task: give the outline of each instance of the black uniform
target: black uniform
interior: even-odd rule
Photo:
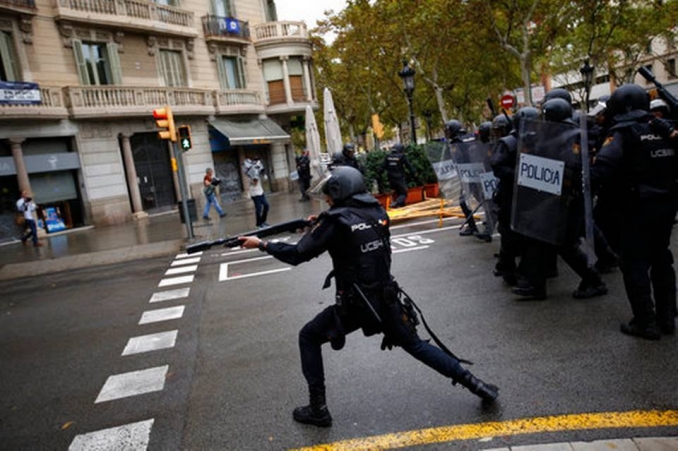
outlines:
[[[302,198],[299,200],[306,201],[310,199],[307,193],[308,188],[309,189],[311,180],[310,161],[309,157],[304,153],[296,158],[296,165],[298,176],[300,190]]]
[[[336,280],[336,303],[326,308],[302,328],[299,335],[302,370],[308,383],[311,402],[309,406],[297,408],[294,415],[295,420],[319,426],[331,426],[331,418],[325,404],[325,379],[321,346],[329,341],[335,350],[342,349],[346,335],[361,328],[366,336],[384,332],[384,346],[399,346],[414,357],[455,382],[459,382],[483,399],[492,400],[498,395],[496,387],[483,383],[460,365],[459,361],[438,348],[419,338],[412,318],[417,316],[412,311],[405,308],[399,299],[399,290],[390,272],[391,256],[389,217],[375,198],[365,191],[351,197],[321,214],[315,227],[296,244],[268,243],[266,251],[279,260],[294,265],[308,261],[328,251],[332,259],[333,269],[326,281],[325,287],[329,286],[331,276]]]
[[[616,200],[623,210],[631,213],[619,222],[621,237],[621,267],[627,294],[633,313],[632,323],[622,325],[622,332],[658,340],[660,332],[671,333],[675,330],[676,300],[675,273],[673,267],[673,257],[669,249],[672,226],[678,204],[676,180],[678,174],[675,150],[668,142],[652,131],[648,122],[650,115],[644,115],[634,120],[619,123],[611,128],[611,134],[599,152],[592,168],[592,179],[594,186],[600,186],[611,180],[616,182],[619,188]]]
[[[390,206],[395,208],[404,206],[407,198],[407,186],[405,168],[409,172],[411,176],[415,177],[415,171],[406,156],[403,150],[395,147],[387,154],[381,170],[386,170],[389,183],[390,186],[395,193],[395,200]]]

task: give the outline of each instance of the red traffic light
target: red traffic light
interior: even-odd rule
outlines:
[[[159,131],[159,136],[161,139],[168,140],[175,142],[177,138],[173,115],[170,106],[164,106],[166,107],[155,109],[153,111],[153,117],[156,122],[156,126],[163,130]]]

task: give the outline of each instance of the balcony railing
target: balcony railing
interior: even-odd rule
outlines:
[[[0,105],[0,118],[4,119],[21,118],[64,119],[68,117],[68,112],[64,100],[61,87],[40,86],[41,96],[41,104],[4,104]]]
[[[152,29],[169,33],[174,33],[196,35],[194,28],[194,13],[170,6],[158,4],[154,2],[142,0],[54,0],[59,15],[65,18],[93,23],[103,23],[117,24],[122,28],[145,30]]]
[[[274,40],[282,41],[293,40],[308,40],[308,31],[305,22],[282,21],[280,22],[268,22],[254,25],[254,43],[266,42]]]
[[[0,9],[7,9],[11,10],[24,12],[26,10],[34,11],[37,12],[37,8],[34,0],[0,0]]]
[[[251,90],[230,90],[226,91],[215,91],[215,106],[218,114],[223,113],[231,113],[250,114],[263,113],[265,109],[264,106],[262,93]]]
[[[211,15],[207,15],[202,17],[203,28],[206,39],[215,38],[219,40],[229,40],[234,39],[238,41],[249,42],[250,40],[250,32],[248,22],[240,21],[236,19]]]

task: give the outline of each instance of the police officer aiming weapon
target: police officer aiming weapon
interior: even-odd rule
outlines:
[[[669,92],[661,83],[657,81],[654,75],[646,67],[642,66],[636,71],[646,80],[654,84],[660,97],[668,104],[671,116],[670,120],[671,119],[678,120],[678,99]]]
[[[275,235],[287,232],[295,232],[306,228],[312,226],[313,222],[305,219],[297,219],[285,222],[260,229],[258,229],[243,233],[236,237],[223,238],[211,241],[205,241],[187,246],[186,250],[187,254],[191,254],[209,249],[213,246],[223,245],[225,247],[233,248],[241,245],[241,240],[239,237],[256,236],[261,238]]]
[[[389,217],[379,203],[366,189],[362,173],[353,167],[341,166],[334,169],[318,185],[330,208],[319,215],[311,229],[296,244],[263,241],[256,234],[238,237],[244,248],[257,248],[281,261],[295,266],[313,259],[328,251],[334,268],[326,278],[324,288],[329,287],[334,277],[336,288],[336,303],[326,308],[302,328],[299,334],[302,371],[308,385],[310,403],[293,411],[294,421],[321,427],[331,427],[332,419],[326,404],[325,377],[322,356],[322,345],[329,343],[334,350],[343,349],[346,335],[361,329],[366,336],[383,333],[382,349],[398,347],[451,380],[453,384],[459,383],[486,402],[493,402],[498,396],[498,387],[483,382],[462,366],[463,361],[441,347],[437,347],[419,337],[416,330],[416,307],[398,285],[391,274],[391,251],[389,225]]]

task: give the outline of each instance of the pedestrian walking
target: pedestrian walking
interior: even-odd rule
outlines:
[[[33,246],[40,247],[44,245],[38,240],[36,214],[37,207],[30,194],[26,191],[22,191],[21,198],[17,200],[16,205],[17,211],[23,214],[24,221],[24,225],[28,229],[28,233],[25,233],[21,238],[22,245],[27,245],[28,239],[32,238]]]
[[[249,191],[249,195],[254,204],[255,209],[256,227],[259,228],[263,228],[268,226],[266,221],[270,206],[267,200],[262,184],[262,180],[264,173],[264,166],[260,159],[257,155],[253,160],[246,159],[244,165],[245,169],[245,173],[250,180]]]
[[[217,211],[220,218],[222,218],[227,215],[222,209],[218,201],[216,193],[217,186],[222,182],[215,176],[214,176],[212,168],[206,168],[206,174],[203,181],[204,184],[203,191],[206,198],[206,202],[203,214],[203,219],[210,220],[209,213],[211,206],[213,205]]]

